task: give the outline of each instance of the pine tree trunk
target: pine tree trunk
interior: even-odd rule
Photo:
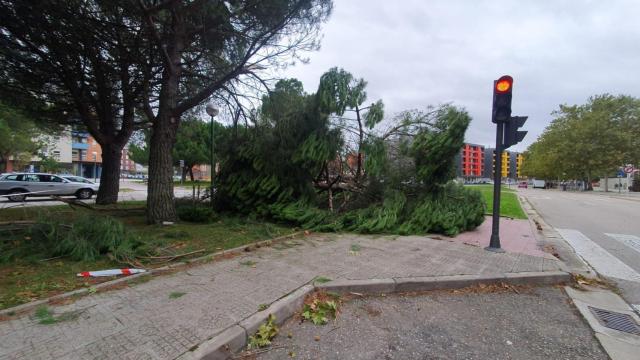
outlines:
[[[186,176],[188,172],[188,168],[185,166],[183,166],[181,170],[181,181],[183,184],[186,180]]]
[[[172,148],[175,141],[177,126],[174,126],[176,119],[165,114],[160,113],[152,129],[152,134],[150,144],[149,169],[148,195],[147,202],[147,222],[150,224],[160,224],[165,221],[172,222],[176,220],[176,213],[174,201],[173,178],[173,167]]]
[[[102,205],[117,203],[118,199],[122,152],[123,146],[115,144],[101,144],[102,154],[102,170],[100,178],[100,183],[98,195],[96,199],[96,203]]]

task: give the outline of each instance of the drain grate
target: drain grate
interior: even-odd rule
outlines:
[[[608,328],[636,335],[640,335],[640,327],[630,315],[622,313],[610,311],[589,306],[590,311],[591,311],[602,325]]]

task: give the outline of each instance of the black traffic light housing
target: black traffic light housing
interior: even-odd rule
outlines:
[[[494,123],[510,121],[511,113],[512,92],[513,84],[513,79],[510,75],[505,75],[494,81],[493,94],[492,121]]]
[[[526,135],[528,131],[519,131],[518,129],[522,127],[525,123],[529,116],[513,116],[515,117],[510,117],[509,121],[505,123],[504,131],[503,144],[503,149],[508,148],[522,141]]]
[[[513,81],[511,76],[505,75],[494,81],[493,94],[492,122],[496,124],[496,148],[494,154],[496,162],[494,168],[494,182],[492,220],[492,229],[489,246],[484,249],[494,252],[505,252],[501,249],[499,232],[501,180],[501,158],[503,150],[521,141],[528,132],[517,130],[524,125],[527,119],[527,116],[511,116],[511,108]]]

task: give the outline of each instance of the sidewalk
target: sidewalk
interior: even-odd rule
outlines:
[[[153,278],[149,281],[130,287],[86,296],[71,304],[49,307],[55,315],[76,311],[77,318],[48,325],[41,324],[30,314],[0,322],[0,359],[173,359],[228,327],[256,312],[262,304],[269,304],[320,276],[332,279],[364,279],[474,274],[497,274],[561,270],[562,264],[554,259],[517,253],[495,253],[453,241],[414,236],[405,237],[316,234],[247,253],[234,258],[200,265],[169,275]]]

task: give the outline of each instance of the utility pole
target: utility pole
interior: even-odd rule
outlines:
[[[219,114],[219,110],[212,104],[208,104],[206,107],[206,112],[210,115],[211,119],[210,128],[211,134],[210,132],[211,147],[210,152],[211,160],[211,164],[210,175],[211,173],[210,195],[211,207],[213,207],[214,203],[213,204],[214,184],[215,167],[214,152],[214,117]]]

